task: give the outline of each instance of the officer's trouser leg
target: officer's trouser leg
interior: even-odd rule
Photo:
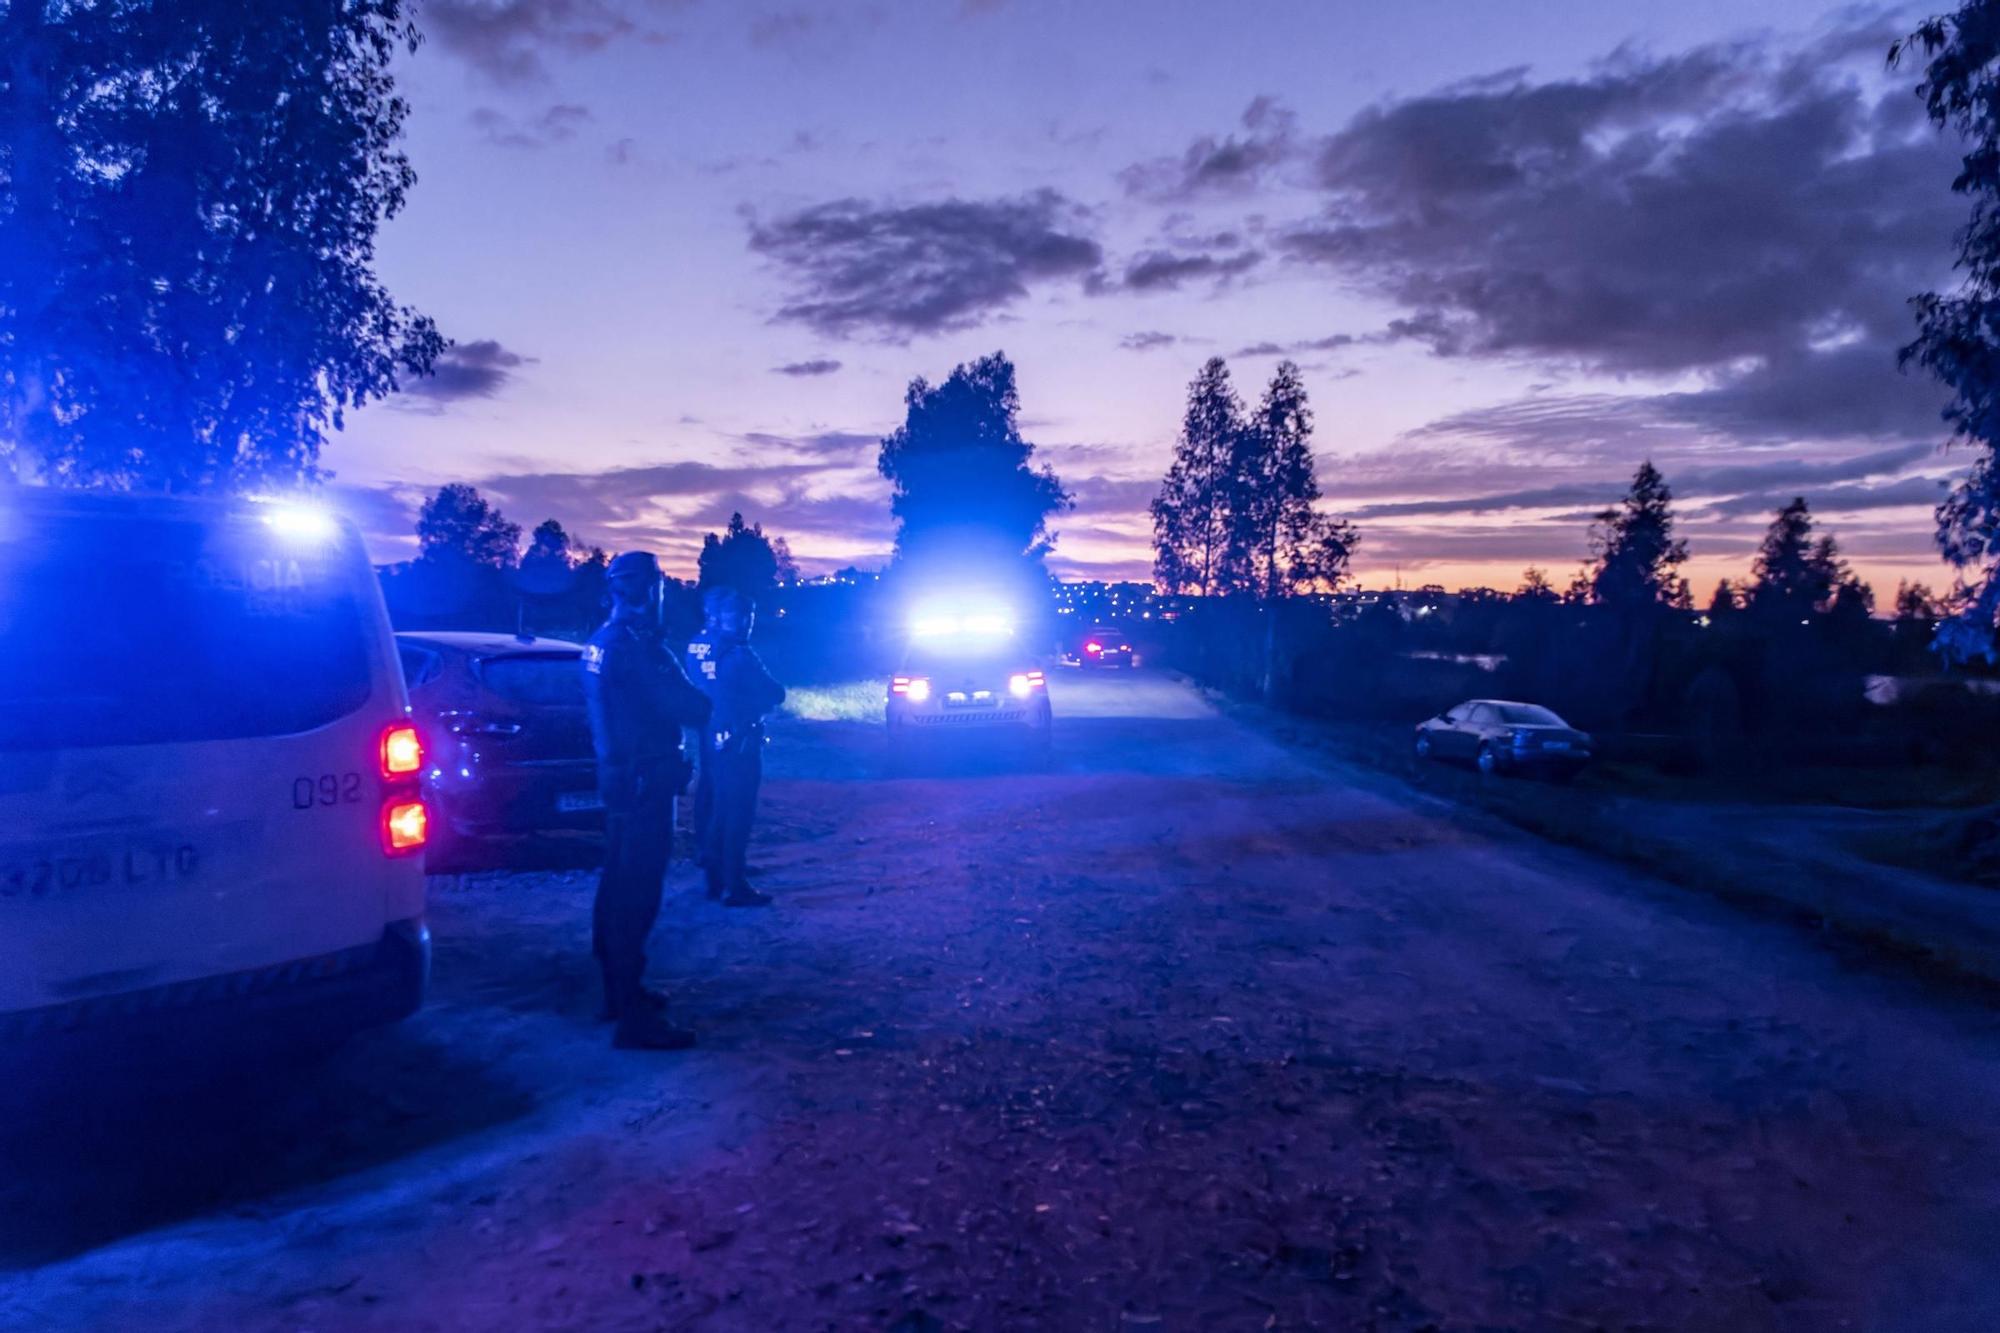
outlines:
[[[714,766],[706,745],[702,747],[695,787],[692,821],[697,863],[707,870],[713,865],[715,855],[713,831],[714,791]]]
[[[645,944],[659,912],[671,847],[671,832],[674,815],[672,794],[645,793],[632,807],[608,812],[605,862],[593,909],[594,948],[603,972],[607,1008],[615,1016],[622,1014],[641,988],[646,967]]]
[[[761,749],[755,744],[714,755],[717,770],[714,796],[715,806],[714,823],[717,855],[725,891],[732,893],[747,887],[747,853],[761,778]]]

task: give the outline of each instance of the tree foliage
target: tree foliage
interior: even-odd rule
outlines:
[[[0,472],[63,482],[182,489],[287,485],[315,478],[321,443],[349,409],[394,390],[401,372],[426,373],[444,345],[432,322],[392,300],[373,272],[375,230],[401,208],[415,175],[397,146],[408,108],[395,91],[390,64],[397,47],[417,41],[402,0],[79,0],[61,4],[15,0],[0,5]]]
[[[934,386],[919,376],[907,386],[905,423],[882,441],[877,469],[892,485],[891,511],[897,521],[896,558],[902,565],[944,562],[962,568],[975,564],[1012,571],[1025,562],[1038,567],[1052,544],[1048,521],[1069,506],[1070,498],[1051,468],[1034,466],[1034,446],[1023,439],[1018,427],[1019,400],[1014,366],[1002,352],[957,366],[943,382]]]
[[[1190,384],[1183,422],[1171,463],[1150,509],[1155,533],[1155,580],[1167,593],[1215,594],[1229,588],[1228,555],[1231,529],[1229,501],[1243,428],[1242,407],[1222,358],[1210,358]]]
[[[797,567],[784,538],[766,538],[760,524],[746,524],[741,513],[733,513],[723,534],[706,533],[698,560],[699,588],[732,587],[760,606],[768,606],[779,585],[797,580]]]
[[[1608,607],[1631,610],[1671,605],[1679,591],[1673,574],[1687,558],[1686,542],[1675,537],[1670,488],[1652,462],[1642,462],[1621,504],[1597,514],[1591,539],[1596,568],[1589,575],[1591,600]]]
[[[1524,570],[1521,583],[1515,595],[1523,600],[1539,603],[1552,603],[1558,600],[1558,594],[1549,579],[1546,571],[1539,567],[1531,566]]]
[[[1358,537],[1352,525],[1316,510],[1319,493],[1311,444],[1313,417],[1298,366],[1282,361],[1255,412],[1247,417],[1221,358],[1211,358],[1192,381],[1174,456],[1151,508],[1154,528],[1156,582],[1167,591],[1219,595],[1245,593],[1272,599],[1315,588],[1333,589],[1343,581]]]
[[[1831,534],[1815,535],[1809,507],[1804,497],[1797,497],[1777,511],[1753,562],[1748,604],[1760,613],[1796,618],[1826,613],[1849,578],[1848,569]]]
[[[1970,218],[1959,234],[1956,267],[1963,281],[1955,293],[1924,293],[1914,300],[1919,334],[1901,353],[1902,362],[1923,365],[1952,392],[1943,416],[1957,440],[1977,449],[1970,471],[1936,509],[1938,546],[1964,580],[1954,617],[1939,627],[1935,643],[1950,658],[1996,657],[1996,625],[2000,625],[2000,0],[1969,0],[1954,12],[1928,20],[1889,53],[1891,64],[1918,50],[1926,61],[1918,91],[1934,124],[1957,131],[1968,145],[1952,188],[1971,200]]]
[[[440,488],[421,508],[417,528],[421,558],[434,563],[458,562],[501,570],[513,569],[520,558],[520,526],[510,521],[474,487],[463,483],[451,483]],[[536,535],[547,540],[543,530],[551,526],[546,522]]]

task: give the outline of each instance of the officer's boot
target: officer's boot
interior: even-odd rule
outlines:
[[[662,1011],[644,1003],[625,1004],[613,1034],[613,1046],[618,1049],[681,1050],[696,1045],[696,1034],[690,1030],[675,1027],[667,1021]]]

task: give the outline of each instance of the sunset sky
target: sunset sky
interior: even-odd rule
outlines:
[[[1969,457],[1941,452],[1940,392],[1894,363],[1912,328],[1907,297],[1949,280],[1955,152],[1922,121],[1912,73],[1884,74],[1883,53],[1916,13],[1770,0],[1535,0],[1058,3],[1053,0],[911,0],[801,6],[694,0],[425,0],[426,45],[402,66],[418,187],[383,236],[378,265],[391,288],[459,341],[436,379],[355,415],[324,458],[385,560],[407,554],[415,504],[441,481],[471,480],[525,527],[551,515],[590,542],[654,548],[677,569],[734,508],[788,540],[808,571],[882,561],[891,533],[874,444],[898,422],[905,383],[998,347],[1019,365],[1024,431],[1075,493],[1052,563],[1064,576],[1147,577],[1147,505],[1169,456],[1189,378],[1219,354],[1252,399],[1282,354],[1306,368],[1326,505],[1360,525],[1359,581],[1514,586],[1529,563],[1563,583],[1585,555],[1586,522],[1650,456],[1677,490],[1698,591],[1742,574],[1771,509],[1802,492],[1884,598],[1900,577],[1948,582],[1929,539],[1938,485]]]

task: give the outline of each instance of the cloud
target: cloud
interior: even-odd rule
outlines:
[[[769,47],[780,45],[808,35],[821,25],[822,16],[803,9],[795,9],[759,14],[752,19],[749,29],[749,40],[754,47]]]
[[[1245,358],[1264,357],[1336,350],[1360,344],[1393,340],[1385,336],[1377,335],[1361,336],[1346,334],[1337,334],[1315,339],[1299,340],[1283,343],[1268,340],[1250,344],[1236,350],[1232,355]]]
[[[719,527],[736,511],[752,521],[761,522],[773,537],[801,535],[841,539],[885,552],[892,546],[894,532],[887,483],[862,483],[839,494],[817,495],[798,487],[784,489],[774,496],[739,493],[717,494],[687,516],[691,523]]]
[[[434,411],[444,403],[471,398],[490,398],[512,380],[517,369],[534,360],[506,348],[496,340],[483,339],[452,344],[437,360],[431,376],[410,378],[401,385],[401,397],[428,400]]]
[[[607,529],[663,527],[686,521],[688,506],[674,501],[706,501],[725,495],[737,497],[798,486],[835,468],[834,464],[818,461],[719,466],[700,461],[680,461],[589,472],[522,472],[489,477],[476,483],[518,517],[553,515],[582,532],[601,532]]]
[[[837,200],[750,226],[750,249],[772,260],[792,283],[793,297],[776,313],[779,319],[807,325],[827,337],[871,336],[895,341],[972,327],[1027,295],[1032,286],[1068,278],[1085,279],[1099,272],[1104,256],[1082,210],[1052,189],[1022,196],[980,201],[953,199],[909,206],[873,205],[854,199]]]
[[[1139,255],[1127,265],[1123,275],[1123,285],[1130,290],[1141,292],[1178,290],[1185,282],[1197,279],[1213,279],[1220,283],[1247,272],[1263,260],[1262,254],[1255,251],[1245,251],[1225,257],[1209,254],[1175,254],[1163,251],[1152,251]]]
[[[1893,351],[1911,335],[1907,298],[1944,278],[1964,206],[1947,189],[1957,169],[1954,147],[1926,129],[1908,89],[1878,77],[1893,25],[1859,24],[1802,47],[1744,41],[1661,58],[1623,50],[1581,77],[1536,83],[1517,71],[1370,108],[1316,146],[1315,171],[1327,201],[1318,218],[1280,229],[1283,252],[1405,308],[1387,333],[1425,343],[1439,356],[1505,358],[1623,375],[1696,376],[1706,385],[1671,404],[1674,415],[1744,436],[1887,438],[1934,431],[1941,394],[1923,381],[1897,376]]]
[[[524,121],[493,108],[481,107],[471,112],[469,120],[487,142],[503,147],[540,148],[571,139],[593,118],[591,112],[581,104],[559,103],[550,106],[540,114]]]
[[[1240,119],[1241,134],[1197,137],[1181,155],[1150,160],[1125,169],[1120,178],[1127,192],[1136,197],[1163,202],[1186,201],[1204,196],[1245,194],[1263,183],[1281,166],[1296,157],[1299,147],[1295,115],[1272,97],[1261,96],[1252,101]]]
[[[420,15],[423,32],[442,50],[463,59],[488,78],[501,83],[533,82],[547,77],[545,58],[549,53],[590,54],[622,40],[665,41],[665,35],[645,22],[647,14],[680,7],[678,0],[427,0]]]
[[[842,367],[842,362],[835,359],[818,358],[788,363],[773,368],[773,373],[794,377],[815,377],[837,373]]]
[[[1715,503],[1709,511],[1719,517],[1771,514],[1797,496],[1803,494],[1818,516],[1889,508],[1934,507],[1945,497],[1947,482],[1937,478],[1909,477],[1891,481],[1819,487],[1808,486],[1737,496]]]
[[[1120,341],[1120,347],[1127,350],[1144,352],[1172,346],[1182,340],[1175,335],[1157,331],[1144,331],[1127,334]]]
[[[882,440],[878,434],[849,431],[829,430],[801,436],[784,435],[767,432],[747,432],[739,438],[754,446],[778,450],[797,455],[834,461],[854,461],[865,455],[871,455],[879,449]]]
[[[1144,513],[1160,490],[1158,478],[1123,478],[1092,475],[1074,479],[1066,478],[1065,483],[1073,498],[1072,514],[1077,518],[1130,516]]]

